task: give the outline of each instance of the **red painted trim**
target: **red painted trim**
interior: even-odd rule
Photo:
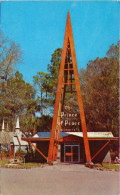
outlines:
[[[21,146],[18,136],[16,136],[20,147],[21,147]]]
[[[88,138],[88,140],[119,140],[119,138]]]

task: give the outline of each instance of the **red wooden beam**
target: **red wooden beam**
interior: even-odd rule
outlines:
[[[54,114],[53,116],[52,127],[50,141],[49,148],[48,157],[48,161],[53,161],[53,158],[54,144],[55,133],[57,121],[58,111],[60,98],[62,86],[63,77],[64,69],[64,65],[66,54],[67,47],[67,43],[68,39],[67,41],[68,35],[68,29],[66,28],[64,40],[63,49],[61,58],[61,62],[59,74],[58,83],[56,97],[55,101]]]
[[[23,141],[28,141],[26,142],[33,141],[33,142],[40,141],[49,141],[51,139],[49,138],[22,138]]]
[[[105,147],[109,144],[110,140],[109,139],[108,141],[96,154],[90,159],[93,160]]]
[[[30,140],[29,143],[42,155],[47,161],[47,157],[34,145]]]
[[[80,84],[79,80],[79,76],[77,66],[76,56],[75,53],[74,42],[73,38],[72,29],[70,18],[70,14],[68,11],[68,21],[69,25],[68,26],[69,29],[68,33],[69,31],[69,36],[71,48],[72,61],[73,61],[74,74],[76,86],[76,88],[78,100],[79,109],[81,122],[83,134],[84,142],[86,157],[87,162],[91,162],[91,157],[90,152],[88,139],[87,134],[87,129],[86,124],[84,111],[82,99]]]

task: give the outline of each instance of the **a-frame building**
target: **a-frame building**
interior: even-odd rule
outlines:
[[[34,147],[36,151],[36,155],[35,160],[39,162],[51,162],[57,160],[61,162],[80,163],[86,163],[84,162],[90,163],[91,161],[94,163],[102,163],[105,156],[109,150],[109,143],[112,141],[118,141],[118,138],[113,136],[111,132],[87,132],[85,117],[83,105],[82,101],[81,90],[79,81],[79,77],[75,52],[73,37],[71,24],[70,17],[70,13],[68,12],[66,27],[63,48],[60,67],[59,73],[57,90],[55,104],[51,133],[46,131],[42,132],[38,132],[32,137],[22,138],[22,140],[26,141]]]
[[[65,93],[67,92],[67,86],[69,86],[69,92],[73,93],[72,92],[75,85],[77,98],[81,124],[83,135],[85,152],[86,156],[86,160],[87,162],[91,162],[91,157],[90,153],[89,144],[87,136],[87,131],[85,117],[83,105],[82,100],[80,84],[79,80],[79,76],[77,66],[74,43],[72,29],[69,10],[68,12],[64,40],[61,61],[59,73],[57,90],[55,102],[54,113],[53,117],[51,134],[50,139],[49,149],[48,156],[48,160],[49,162],[54,161],[56,161],[57,157],[58,145],[60,135],[61,127],[61,114],[64,102]]]

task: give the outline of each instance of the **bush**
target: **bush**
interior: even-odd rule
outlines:
[[[19,147],[15,154],[18,155],[25,155],[27,153],[24,151]]]
[[[28,150],[28,151],[25,156],[25,162],[34,162],[35,160],[35,152],[32,150]]]
[[[111,161],[113,164],[117,155],[116,151],[110,153],[111,157]]]
[[[7,153],[10,152],[6,149],[1,147],[1,152],[3,153]]]

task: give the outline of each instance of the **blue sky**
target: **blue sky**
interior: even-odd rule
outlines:
[[[1,1],[1,28],[5,35],[16,42],[20,44],[20,46],[23,51],[23,64],[18,64],[18,69],[23,75],[23,77],[27,83],[28,82],[32,83],[33,75],[36,75],[38,71],[42,71],[47,72],[47,64],[50,63],[51,55],[58,47],[63,48],[63,43],[66,23],[68,8],[70,12],[74,41],[77,60],[78,69],[82,68],[86,68],[87,63],[89,60],[93,60],[97,57],[104,57],[107,51],[112,43],[116,44],[119,39],[119,3],[112,1]]]

